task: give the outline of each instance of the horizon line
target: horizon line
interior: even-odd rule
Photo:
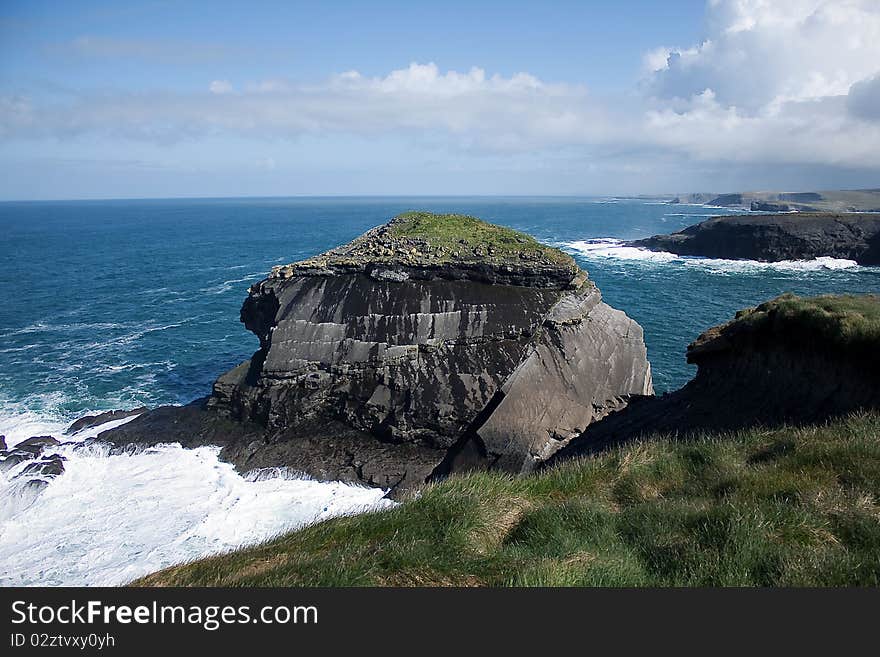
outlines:
[[[44,199],[0,199],[0,203],[47,203],[70,202],[121,201],[154,201],[219,200],[304,199],[398,199],[414,198],[425,199],[436,198],[440,199],[451,198],[563,198],[572,199],[585,198],[608,199],[656,199],[676,196],[676,193],[659,193],[657,194],[317,194],[217,196],[117,197],[50,198]]]
[[[0,204],[19,203],[97,202],[134,201],[181,201],[289,199],[400,199],[413,198],[424,199],[475,198],[554,199],[670,199],[684,195],[717,195],[738,194],[832,192],[879,192],[880,188],[868,187],[853,187],[849,188],[827,189],[766,190],[706,191],[604,194],[596,193],[549,194],[362,194],[314,194],[215,196],[155,196],[58,198],[35,199],[31,198],[7,199],[0,199]]]

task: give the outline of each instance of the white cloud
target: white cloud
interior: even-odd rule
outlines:
[[[689,98],[707,88],[712,88],[720,102],[756,111],[779,98],[787,100],[806,100],[835,95],[845,95],[851,85],[880,71],[880,4],[875,0],[712,0],[709,4],[708,24],[711,28],[706,40],[697,47],[671,51],[667,66],[655,69],[648,88],[659,98]]]
[[[524,72],[502,77],[475,67],[465,71],[443,71],[433,63],[415,63],[379,76],[368,76],[351,69],[310,85],[280,78],[252,81],[235,93],[228,80],[213,80],[206,91],[192,93],[83,95],[53,104],[23,97],[0,98],[0,136],[23,139],[99,134],[160,143],[193,140],[215,135],[274,140],[328,135],[373,140],[406,138],[423,148],[453,150],[471,159],[503,155],[531,157],[537,168],[553,152],[596,167],[605,164],[627,170],[647,170],[676,158],[694,163],[823,166],[880,169],[880,3],[876,0],[709,0],[705,38],[686,47],[661,47],[644,54],[644,84],[628,95],[612,98],[595,96],[582,84],[548,82]]]
[[[71,136],[94,132],[130,138],[169,142],[223,133],[270,138],[329,133],[380,136],[386,134],[451,135],[458,146],[491,150],[528,150],[607,140],[619,132],[614,128],[619,112],[612,117],[598,102],[590,100],[584,86],[545,83],[523,72],[510,76],[488,75],[478,67],[464,73],[453,71],[441,72],[435,64],[414,64],[380,77],[368,77],[352,71],[333,76],[321,83],[306,85],[283,80],[268,80],[247,85],[241,93],[231,93],[233,85],[221,79],[210,83],[208,94],[125,94],[77,97],[63,106],[31,103],[22,98],[4,100],[14,110],[0,115],[0,133],[9,136]]]
[[[230,93],[233,91],[233,87],[231,83],[227,80],[215,80],[210,83],[209,88],[210,92],[217,95]]]
[[[645,86],[651,99],[646,114],[650,134],[662,144],[703,160],[809,163],[859,167],[880,167],[880,130],[857,119],[870,117],[878,97],[868,81],[880,71],[880,3],[874,0],[710,0],[708,10],[709,35],[699,46],[669,50],[664,62],[662,49],[646,57],[649,72]]]

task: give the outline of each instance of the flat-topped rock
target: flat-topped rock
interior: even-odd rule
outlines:
[[[244,325],[258,336],[261,346],[252,358],[218,378],[206,406],[155,410],[101,436],[118,444],[156,442],[166,436],[195,445],[208,441],[223,445],[221,455],[242,470],[285,465],[321,478],[353,480],[399,490],[416,488],[433,478],[467,468],[499,468],[513,472],[529,471],[598,418],[625,405],[629,395],[652,393],[651,376],[641,327],[623,313],[603,304],[600,292],[571,257],[522,233],[465,216],[415,212],[402,215],[345,245],[306,260],[279,267],[251,288],[240,313]]]

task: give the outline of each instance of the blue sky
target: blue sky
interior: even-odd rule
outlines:
[[[5,0],[0,9],[0,199],[335,194],[621,194],[773,188],[799,189],[880,186],[880,7],[875,0],[755,0],[576,2],[315,3],[49,2]]]

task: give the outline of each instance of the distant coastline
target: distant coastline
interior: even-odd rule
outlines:
[[[736,208],[761,212],[880,212],[880,189],[855,189],[849,190],[798,191],[797,192],[775,191],[760,191],[717,193],[689,193],[660,196],[671,204],[696,204],[712,207]]]

